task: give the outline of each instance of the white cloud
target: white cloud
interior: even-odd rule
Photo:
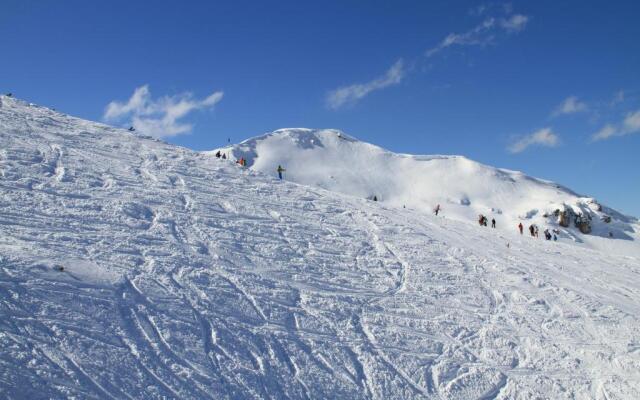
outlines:
[[[514,143],[508,147],[509,152],[514,153],[519,153],[525,150],[529,147],[533,145],[538,145],[548,147],[555,147],[560,144],[560,140],[558,136],[552,132],[551,128],[544,128],[530,134],[522,137]]]
[[[194,99],[190,93],[174,96],[166,96],[153,100],[147,84],[135,89],[133,94],[126,103],[115,101],[110,102],[105,109],[104,117],[105,121],[122,121],[130,117],[129,124],[142,133],[156,137],[168,137],[191,132],[193,125],[179,121],[193,111],[202,109],[211,108],[223,98],[223,92],[218,91],[201,100]]]
[[[588,107],[586,103],[582,102],[575,96],[570,96],[563,101],[552,113],[553,116],[557,116],[565,114],[571,114],[586,111]]]
[[[616,129],[613,125],[609,124],[607,124],[601,129],[593,135],[592,136],[591,140],[594,141],[605,140],[617,134],[617,130]]]
[[[508,33],[516,33],[524,29],[530,17],[519,14],[497,19],[492,17],[486,18],[483,22],[467,32],[461,33],[451,33],[444,38],[438,45],[426,51],[425,56],[430,57],[449,47],[454,45],[463,46],[484,46],[493,42],[497,33],[502,30]],[[480,9],[483,13],[485,8]]]
[[[328,107],[334,110],[346,105],[354,104],[358,101],[374,91],[398,84],[401,82],[405,75],[404,63],[402,59],[398,59],[384,75],[366,83],[360,84],[355,84],[339,88],[328,93],[326,101]]]
[[[522,31],[525,27],[529,19],[529,17],[519,14],[515,14],[508,18],[504,18],[500,20],[500,26],[508,32],[517,32]]]
[[[640,131],[640,110],[632,113],[628,113],[624,120],[623,125],[623,132],[626,134],[630,133],[634,133]]]
[[[127,114],[132,113],[145,108],[148,102],[150,94],[147,84],[143,86],[135,89],[133,94],[127,103],[125,104],[114,101],[108,104],[104,116],[105,120],[113,120]]]
[[[495,26],[495,18],[487,18],[479,25],[469,31],[462,33],[451,33],[444,38],[438,45],[430,49],[426,52],[426,56],[430,57],[443,50],[453,45],[471,45],[482,46],[488,44],[493,40],[493,36],[487,33]]]
[[[615,136],[622,136],[634,133],[640,132],[640,110],[628,113],[622,122],[619,126],[608,124],[599,131],[592,135],[591,142],[596,141],[605,140]]]

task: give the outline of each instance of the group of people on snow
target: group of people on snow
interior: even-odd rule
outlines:
[[[543,231],[546,240],[550,240],[557,241],[560,232],[557,228],[550,231],[548,228]],[[528,227],[531,236],[537,238],[539,237],[539,229],[536,224],[532,224]],[[478,222],[480,226],[487,226],[488,220],[486,216],[480,214],[479,217]],[[517,226],[520,234],[523,234],[524,227],[521,222]],[[491,223],[491,228],[496,228],[496,222],[495,218],[492,218]],[[436,215],[438,214],[439,208],[439,204],[436,208]]]
[[[280,180],[284,179],[283,178],[283,173],[287,170],[284,168],[280,165],[279,164],[276,170],[276,171]],[[236,164],[238,164],[241,166],[245,167],[247,164],[247,160],[243,157],[239,158],[241,159],[236,160]],[[216,158],[223,159],[227,159],[226,153],[222,153],[219,149],[215,154]]]
[[[484,226],[486,227],[488,223],[488,221],[487,217],[481,214],[480,213],[478,221],[480,226]],[[491,226],[492,228],[496,228],[496,222],[495,218],[492,218],[491,222]]]
[[[543,232],[545,236],[546,241],[547,240],[552,240],[557,241],[557,237],[559,233],[559,230],[555,229],[553,229],[551,233],[547,227]],[[528,229],[531,236],[534,237],[538,238],[539,236],[539,229],[537,225],[533,224],[531,224]],[[520,222],[518,225],[518,229],[520,234],[522,235],[523,233],[523,224]]]

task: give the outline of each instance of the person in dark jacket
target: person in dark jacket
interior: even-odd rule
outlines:
[[[496,228],[496,222],[495,218],[492,218],[491,224],[492,226],[492,228]]]
[[[280,165],[278,165],[277,171],[279,179],[281,180],[283,179],[282,172],[284,172],[287,170],[285,169]]]
[[[523,227],[522,223],[519,223],[518,228],[521,235],[523,234]]]

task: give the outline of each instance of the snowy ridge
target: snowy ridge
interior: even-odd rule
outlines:
[[[514,232],[486,228],[277,179],[216,158],[3,97],[0,116],[0,398],[150,398],[217,399],[224,398],[475,399],[588,398],[603,399],[640,398],[640,261],[635,257],[522,237]]]
[[[559,229],[560,239],[591,248],[640,255],[640,246],[635,241],[639,239],[640,226],[637,219],[626,216],[556,183],[531,177],[520,172],[486,166],[462,156],[419,156],[393,153],[374,145],[360,141],[337,130],[316,130],[300,128],[278,130],[220,150],[226,153],[233,159],[246,158],[249,168],[274,176],[277,165],[283,165],[287,170],[284,177],[288,180],[362,198],[374,198],[392,207],[409,207],[429,214],[440,203],[444,215],[448,218],[475,223],[479,214],[496,219],[498,229],[513,231],[520,222],[527,226],[535,223],[542,229]],[[592,230],[590,235],[583,235],[572,225],[566,228],[559,225],[555,211],[569,209],[590,219]]]

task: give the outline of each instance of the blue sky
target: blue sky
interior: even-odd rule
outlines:
[[[420,154],[461,154],[486,164],[523,171],[531,175],[556,181],[627,213],[640,217],[640,169],[637,164],[640,140],[640,1],[569,1],[559,2],[371,1],[228,1],[153,2],[113,1],[108,2],[3,0],[0,16],[0,91],[81,117],[124,126],[131,124],[158,136],[162,131],[167,141],[199,150],[209,149],[283,127],[335,128],[393,151]]]

